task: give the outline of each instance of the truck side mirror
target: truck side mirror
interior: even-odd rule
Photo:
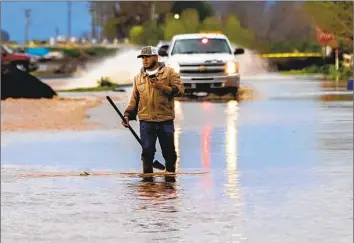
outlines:
[[[240,48],[236,48],[234,52],[234,55],[244,54],[244,49]]]
[[[158,51],[159,56],[163,57],[168,56],[167,52],[168,46],[167,47],[163,46],[164,47],[161,47]]]

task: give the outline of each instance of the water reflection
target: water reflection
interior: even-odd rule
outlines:
[[[225,135],[226,155],[226,162],[227,184],[225,184],[226,190],[226,194],[231,198],[238,198],[237,183],[238,183],[237,162],[237,133],[236,124],[238,116],[238,111],[239,109],[237,101],[230,101],[227,103],[226,114],[227,112],[226,131]]]
[[[212,127],[210,124],[206,124],[203,128],[202,130],[201,137],[201,144],[202,162],[202,166],[204,170],[209,170],[210,168],[210,145],[210,141],[212,129]]]
[[[173,200],[172,201],[178,198],[178,196],[175,183],[167,182],[151,182],[144,180],[140,182],[134,185],[136,186],[137,197],[139,200],[139,209],[144,210],[148,208],[155,208],[155,209],[172,212],[177,212],[176,208],[167,201]]]
[[[152,233],[156,234],[156,237],[163,236],[161,234],[169,232],[170,233],[180,231],[178,220],[175,218],[179,211],[178,207],[179,201],[177,188],[175,183],[161,182],[148,182],[143,180],[129,185],[133,195],[135,194],[130,202],[130,205],[137,214],[132,214],[131,221],[135,226],[133,228],[139,229],[140,232],[147,233]]]
[[[331,153],[332,154],[336,151],[343,156],[347,154],[353,157],[353,152],[352,154],[353,146],[353,102],[338,102],[334,103],[330,102],[324,103],[324,102],[319,104],[319,110],[318,114],[320,122],[317,126],[316,134],[318,138],[317,139],[317,146],[321,151],[325,153],[326,161],[329,157]],[[350,162],[353,159],[348,158]],[[342,160],[344,159],[342,156]]]
[[[183,120],[183,112],[181,107],[181,103],[179,101],[175,101],[175,115],[176,113],[175,127],[174,139],[175,147],[177,155],[176,167],[176,171],[179,171],[180,159],[180,140],[181,128],[180,124],[179,119]]]

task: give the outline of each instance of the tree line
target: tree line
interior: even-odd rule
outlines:
[[[314,1],[300,2],[278,1],[274,3],[263,1],[236,1],[232,2],[216,1],[154,1],[129,2],[123,1],[113,2],[92,2],[90,7],[94,22],[101,30],[102,37],[110,39],[118,38],[120,40],[128,39],[132,42],[138,44],[155,44],[160,40],[169,40],[174,34],[198,32],[204,30],[224,32],[232,42],[244,47],[273,52],[280,51],[320,51],[321,47],[317,41],[316,28],[320,28],[334,34],[336,38],[336,43],[332,43],[332,46],[348,52],[352,51],[353,41],[353,1]],[[174,18],[175,13],[179,15],[178,19]]]
[[[337,41],[334,46],[339,46],[342,50],[351,51],[353,40],[353,2],[337,1],[321,1],[295,2],[279,1],[275,3],[271,3],[264,1],[255,2],[243,1],[226,2],[220,1],[176,1],[164,2],[160,1],[136,2],[117,1],[115,2],[91,2],[91,11],[94,21],[101,30],[102,37],[110,39],[118,38],[120,40],[128,39],[132,42],[138,44],[155,44],[160,40],[169,40],[174,34],[199,32],[203,30],[218,31],[224,32],[232,42],[244,47],[258,49],[264,51],[317,51],[321,49],[316,36],[316,27],[326,30],[335,35]],[[174,18],[175,13],[179,15],[178,19]]]

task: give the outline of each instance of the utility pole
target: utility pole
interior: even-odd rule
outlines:
[[[91,25],[92,31],[92,39],[96,39],[96,11],[97,10],[93,9],[92,20],[92,27]]]
[[[56,39],[59,35],[59,28],[57,26],[55,29],[55,37]]]
[[[30,14],[31,10],[30,9],[26,9],[24,10],[25,18],[25,31],[24,35],[25,39],[25,45],[28,42],[29,38],[29,32],[30,18]]]
[[[151,14],[150,18],[151,20],[155,20],[155,18],[156,12],[155,14],[156,8],[156,3],[157,2],[153,1],[151,3],[151,13],[149,14]]]
[[[89,7],[91,15],[91,40],[96,38],[96,33],[95,29],[96,25],[96,11],[95,6],[96,8],[95,2],[90,2]]]
[[[68,37],[68,41],[70,41],[71,37],[71,1],[68,1],[68,17],[67,15],[68,19],[68,27],[67,31],[68,31],[67,35]]]

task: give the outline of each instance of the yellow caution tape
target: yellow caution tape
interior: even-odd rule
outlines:
[[[261,54],[260,56],[264,58],[279,58],[296,57],[320,57],[323,55],[320,53],[271,53],[269,54]]]

